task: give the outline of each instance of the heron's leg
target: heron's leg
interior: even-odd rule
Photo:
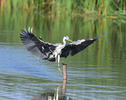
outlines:
[[[59,66],[60,60],[60,55],[58,53],[58,60],[57,58],[58,62],[58,66]]]
[[[58,65],[58,55],[55,55],[56,62]]]
[[[60,63],[60,55],[57,55],[57,60],[58,68],[59,72],[61,72]]]

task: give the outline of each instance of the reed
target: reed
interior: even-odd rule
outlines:
[[[116,11],[121,12],[126,12],[126,0],[50,0],[52,1],[48,0],[1,0],[0,3],[0,10],[4,10],[5,7],[6,9],[6,10],[10,12],[11,9],[11,11],[14,10],[24,9],[29,10],[37,10],[41,12],[39,13],[44,13],[55,16],[60,16],[65,14],[72,15],[82,15],[94,13],[98,15],[114,15],[112,14]]]

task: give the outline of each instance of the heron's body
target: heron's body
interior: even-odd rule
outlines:
[[[49,59],[53,59],[52,58],[57,60],[57,63],[59,63],[61,52],[61,51],[64,47],[66,45],[61,44],[57,46],[54,51],[49,57]]]
[[[66,46],[62,44],[58,46],[57,46],[53,53],[55,56],[56,57],[59,55],[61,55],[61,50]]]
[[[65,36],[63,39],[63,43],[53,44],[46,42],[45,42],[41,39],[37,39],[32,32],[32,27],[30,30],[30,28],[27,30],[23,30],[20,35],[20,37],[21,39],[24,44],[24,45],[28,51],[29,51],[34,55],[42,59],[48,60],[51,61],[57,61],[58,64],[60,61],[60,57],[64,57],[66,58],[70,53],[73,56],[74,55],[81,51],[91,44],[100,37],[97,38],[84,40],[84,39],[76,41],[73,41],[73,42],[70,40],[68,36]],[[66,40],[70,41],[73,43],[66,43]]]

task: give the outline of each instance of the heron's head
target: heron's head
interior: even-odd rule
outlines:
[[[63,41],[65,44],[66,42],[66,40],[72,42],[72,40],[70,40],[68,36],[64,36]]]

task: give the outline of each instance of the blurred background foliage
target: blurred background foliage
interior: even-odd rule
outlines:
[[[59,16],[64,14],[75,15],[79,15],[84,16],[85,14],[89,14],[106,15],[112,15],[117,14],[117,12],[121,14],[126,12],[126,0],[0,0],[0,10],[5,10],[9,12],[15,10],[23,9],[28,10],[36,10],[41,12],[42,13],[46,12],[45,13],[50,15],[51,16]]]

